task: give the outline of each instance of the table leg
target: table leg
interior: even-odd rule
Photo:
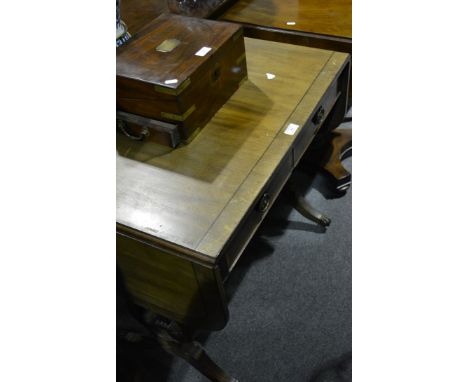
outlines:
[[[330,218],[329,218],[319,211],[312,206],[305,198],[294,184],[294,182],[290,181],[287,185],[287,190],[291,201],[293,206],[301,215],[310,220],[324,227],[329,226],[331,222]]]
[[[302,167],[307,168],[307,171],[322,171],[332,183],[332,188],[339,193],[346,191],[351,186],[351,174],[342,166],[342,160],[351,154],[352,146],[352,129],[344,128],[337,128],[318,137],[314,145],[309,150],[304,157],[302,161]]]
[[[149,314],[146,319],[147,323],[146,326],[163,350],[175,357],[180,357],[189,363],[202,374],[211,381],[216,382],[238,382],[238,380],[230,376],[210,358],[200,343],[193,340],[194,330],[180,325],[173,321],[169,323],[161,320],[153,314]]]
[[[211,381],[216,382],[237,382],[239,381],[230,376],[210,358],[202,346],[197,342],[175,336],[168,331],[164,330],[160,330],[158,334],[158,341],[165,351],[174,356],[182,358],[185,360]]]
[[[333,183],[333,188],[339,192],[344,192],[351,186],[351,175],[343,166],[340,161],[351,154],[352,144],[352,129],[337,128],[324,136],[319,140],[318,148],[312,148],[311,155],[305,159],[307,167],[311,164],[320,171],[324,172]],[[331,221],[328,217],[316,209],[299,193],[294,185],[290,182],[288,186],[294,208],[302,215],[308,219],[325,227],[330,225]]]
[[[185,360],[211,381],[216,382],[238,382],[236,379],[231,377],[211,359],[201,345],[193,339],[196,331],[190,327],[181,325],[173,321],[168,320],[150,311],[141,309],[136,306],[131,299],[125,287],[118,269],[117,286],[117,337],[120,339],[130,343],[139,343],[146,342],[156,349],[162,349],[167,353],[175,357],[179,357]]]
[[[325,227],[330,225],[331,221],[330,219],[319,211],[314,208],[310,203],[306,201],[304,197],[300,195],[296,195],[294,207],[299,213],[308,219],[317,223]]]

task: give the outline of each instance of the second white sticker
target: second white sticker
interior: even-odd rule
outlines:
[[[202,47],[202,48],[194,54],[197,56],[198,56],[202,57],[206,55],[206,54],[212,50],[212,48],[208,47]]]
[[[290,123],[285,130],[284,133],[288,135],[294,135],[297,130],[300,126],[296,124],[292,123]]]

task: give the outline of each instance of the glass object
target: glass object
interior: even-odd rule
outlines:
[[[129,40],[131,36],[128,31],[127,28],[126,24],[121,20],[120,13],[120,0],[116,0],[116,46],[118,47],[122,45],[127,41]]]
[[[199,17],[203,18],[208,16],[221,4],[226,0],[167,0],[168,7],[172,13],[181,14],[181,15]]]

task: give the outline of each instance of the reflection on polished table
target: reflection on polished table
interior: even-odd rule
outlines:
[[[221,15],[218,19],[244,24],[246,36],[290,43],[300,45],[351,53],[352,35],[352,0],[238,0]]]
[[[118,135],[117,176],[117,262],[125,280],[127,288],[137,304],[175,322],[209,330],[218,330],[224,327],[229,319],[223,284],[245,248],[303,154],[319,130],[340,122],[346,110],[349,75],[349,54],[341,53],[267,41],[245,38],[249,77],[191,143],[173,150],[150,143],[130,141],[123,135]]]
[[[121,0],[121,15],[122,19],[127,25],[129,31],[132,36],[137,32],[145,25],[156,18],[163,13],[169,12],[166,0]]]
[[[137,32],[145,25],[162,14],[170,11],[166,0],[122,0],[121,5],[121,14],[122,18],[126,23],[130,32],[132,35]],[[207,18],[214,18],[216,14],[218,14],[235,2],[237,0],[220,0],[216,7],[211,12],[198,17]]]

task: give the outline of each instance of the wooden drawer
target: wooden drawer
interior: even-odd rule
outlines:
[[[228,274],[235,265],[247,245],[273,204],[289,177],[293,168],[292,151],[289,151],[276,170],[275,173],[259,194],[246,216],[232,236],[229,242],[218,258],[219,258],[219,265],[223,279],[226,279]]]
[[[320,128],[327,118],[335,105],[341,94],[341,92],[338,85],[339,79],[336,79],[333,83],[323,97],[318,105],[311,114],[311,116],[302,130],[296,139],[292,149],[293,162],[295,168]]]
[[[346,66],[339,76],[334,80],[310,115],[301,131],[295,138],[287,154],[275,171],[272,177],[259,194],[256,200],[218,258],[218,262],[223,279],[226,279],[229,273],[235,265],[250,240],[261,223],[294,169],[318,132],[325,123],[327,130],[334,122],[341,121],[346,108],[349,77],[349,66]]]

